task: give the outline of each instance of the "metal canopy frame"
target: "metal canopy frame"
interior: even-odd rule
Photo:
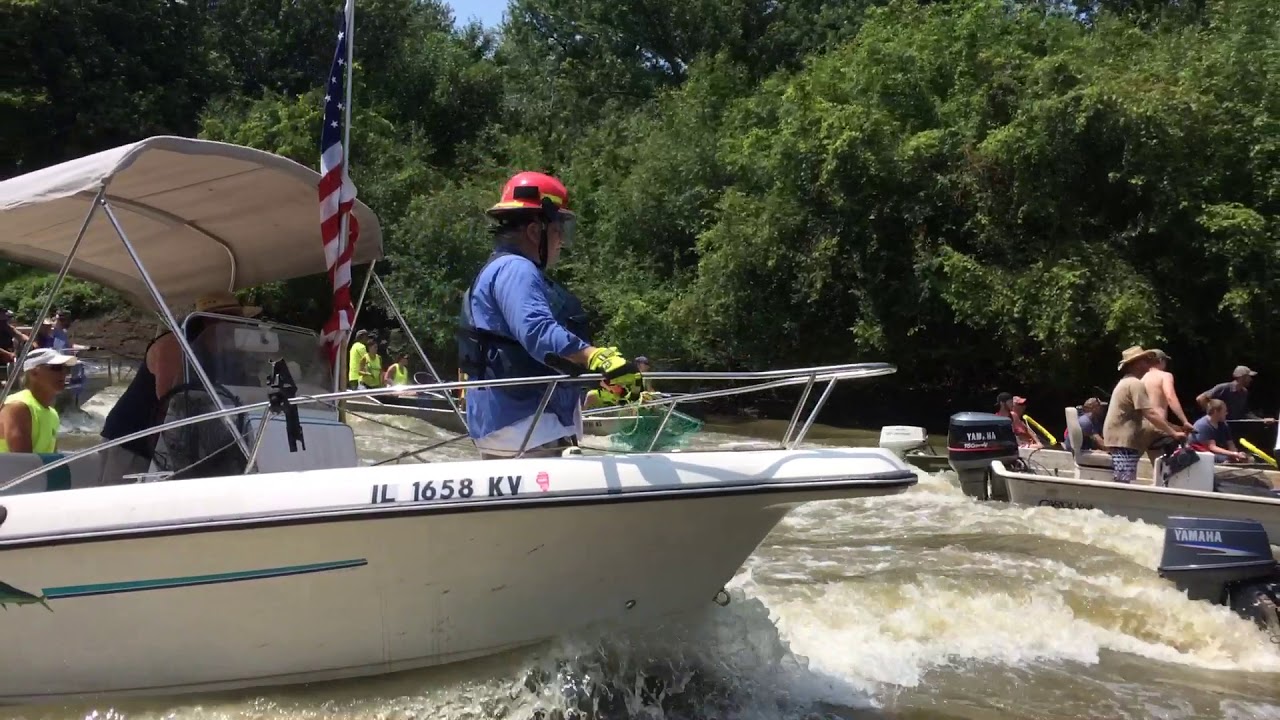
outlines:
[[[76,256],[81,242],[99,207],[105,215],[140,275],[166,327],[172,332],[203,386],[213,400],[219,411],[226,410],[204,368],[200,363],[182,329],[150,275],[112,209],[105,182],[98,189],[78,233],[75,241],[49,291],[42,309],[32,324],[32,331],[14,361],[15,370],[7,377],[3,396],[7,397],[32,346],[37,332],[47,317],[59,290]],[[251,452],[229,416],[224,416],[222,420],[247,458]]]

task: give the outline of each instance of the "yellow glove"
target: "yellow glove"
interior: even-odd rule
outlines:
[[[601,386],[600,400],[610,405],[625,401],[632,397],[638,397],[643,390],[642,376],[635,364],[619,355],[615,346],[606,348],[597,348],[588,359],[588,371],[601,373],[604,377]],[[606,400],[607,394],[612,394],[616,399],[610,404]]]

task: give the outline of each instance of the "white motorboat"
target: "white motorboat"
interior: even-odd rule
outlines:
[[[1107,514],[1163,525],[1169,517],[1192,515],[1205,518],[1251,520],[1261,523],[1270,537],[1280,537],[1280,494],[1259,485],[1216,481],[1210,476],[1195,488],[1137,483],[1131,484],[1081,477],[1058,476],[1012,470],[1004,462],[994,461],[991,472],[1006,486],[1011,503],[1028,506],[1042,506],[1081,510],[1098,510]],[[1202,463],[1213,462],[1207,453],[1199,453]]]
[[[924,428],[909,426],[886,426],[881,430],[880,446],[893,451],[907,462],[931,473],[949,469],[956,472],[959,484],[966,494],[981,499],[1009,500],[1010,496],[1001,476],[990,474],[991,460],[1007,461],[1009,468],[1042,476],[1072,477],[1111,482],[1111,455],[1098,451],[1075,452],[1057,449],[1018,447],[1009,418],[987,413],[956,413],[950,420],[946,453],[941,455],[931,446]],[[1221,488],[1244,488],[1249,491],[1280,487],[1280,473],[1264,463],[1207,463],[1203,469],[1210,469],[1212,478]],[[1081,447],[1083,436],[1076,407],[1066,407],[1064,415],[1073,447]],[[1141,457],[1138,468],[1139,483],[1153,485],[1158,472],[1149,458]]]
[[[657,380],[745,381],[748,386],[691,394],[688,400],[791,386],[804,389],[785,439],[774,449],[527,458],[399,464],[399,457],[370,462],[359,458],[352,428],[341,421],[335,403],[406,391],[444,394],[485,386],[547,384],[600,382],[600,375],[418,385],[405,388],[340,392],[312,331],[262,320],[202,314],[217,321],[192,340],[172,309],[212,290],[231,290],[327,271],[316,219],[316,173],[282,157],[240,146],[160,136],[0,182],[0,257],[60,272],[49,297],[67,274],[101,283],[160,313],[183,347],[189,381],[170,397],[164,423],[61,457],[0,454],[0,634],[14,659],[0,671],[0,703],[45,702],[97,696],[167,694],[339,679],[448,663],[520,646],[598,623],[639,623],[709,605],[757,545],[791,509],[803,502],[899,494],[917,482],[910,467],[884,449],[800,447],[837,380],[884,376],[896,369],[879,363],[756,373],[659,373]],[[102,478],[102,451],[144,437],[157,438],[151,473]],[[369,265],[382,254],[377,217],[357,202],[361,234],[354,262]],[[813,386],[825,388],[807,416],[801,417]]]
[[[1192,462],[1165,473],[1165,457],[1157,457],[1150,476],[1131,484],[1111,480],[1111,457],[1101,452],[1073,451],[1070,471],[1049,470],[1035,464],[1040,451],[1023,455],[1013,440],[1009,417],[967,412],[954,417],[947,450],[966,495],[1012,501],[1018,505],[1057,507],[1068,510],[1100,510],[1106,514],[1163,525],[1170,516],[1190,515],[1214,519],[1257,520],[1273,537],[1280,537],[1280,497],[1262,473],[1217,474],[1212,454],[1197,451]],[[1074,407],[1065,410],[1072,447],[1080,447],[1083,438]]]

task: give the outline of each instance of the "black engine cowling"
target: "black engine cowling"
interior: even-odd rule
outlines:
[[[1272,553],[1268,536],[1262,525],[1256,521],[1183,517],[1170,517],[1167,521],[1163,551],[1159,569],[1160,576],[1170,580],[1192,600],[1203,600],[1226,605],[1242,616],[1253,620],[1275,638],[1280,638],[1280,617],[1276,614],[1280,601],[1280,569]]]
[[[1010,418],[990,413],[962,412],[951,416],[949,424],[947,450],[949,464],[959,477],[961,486],[966,495],[986,500],[990,497],[1003,500],[1008,498],[1002,486],[988,489],[988,479],[991,461],[998,460],[1010,463],[1019,459],[1019,449]]]

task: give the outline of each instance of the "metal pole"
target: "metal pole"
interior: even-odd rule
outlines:
[[[779,447],[786,447],[799,419],[799,417],[809,396],[817,374],[811,374],[793,413],[792,417]]]
[[[31,332],[20,351],[14,358],[13,369],[7,376],[2,397],[7,397],[21,371],[22,364],[32,345],[44,319],[50,311],[54,300],[67,274],[99,203],[105,192],[104,184],[98,190],[73,244],[64,261],[51,287],[44,306],[31,327]]]
[[[680,402],[693,402],[796,386],[808,382],[809,376],[816,373],[825,381],[873,378],[895,373],[897,368],[883,363],[863,363],[815,368],[747,373],[673,372],[649,373],[655,380],[759,380],[755,385],[687,394]],[[271,401],[261,401],[228,409],[216,410],[197,416],[174,420],[106,441],[85,449],[69,453],[7,481],[0,481],[0,493],[36,477],[42,476],[55,469],[110,448],[176,428],[269,407]],[[543,377],[531,377],[481,381],[462,381],[412,387],[419,391],[445,391],[459,389],[524,386],[544,382]],[[393,393],[393,389],[379,389],[298,396],[289,400],[290,404],[297,406],[320,402],[325,403],[353,397],[366,397]],[[585,374],[577,377],[561,377],[557,381],[572,384],[596,383],[604,378],[598,374]],[[661,405],[664,401],[651,401],[640,405],[649,406]],[[593,410],[583,414],[600,414]]]
[[[342,179],[339,191],[339,206],[343,200],[343,193],[350,184],[349,173],[351,164],[350,137],[353,85],[354,26],[355,0],[346,0],[344,7],[344,25],[346,57],[345,61],[344,104],[342,109],[344,114],[342,150],[343,154]],[[340,330],[336,339],[338,356],[335,363],[334,392],[342,389],[346,373],[347,343],[349,336]],[[349,242],[349,224],[350,212],[341,214],[338,242],[338,257],[342,257],[346,250]],[[363,302],[364,290],[361,291],[360,301],[352,312],[351,329],[355,327],[359,306]],[[339,402],[339,417],[343,419],[343,406]],[[373,273],[373,263],[369,268],[369,274]],[[368,277],[366,277],[365,288],[367,289]]]
[[[138,271],[152,298],[168,326],[171,330],[198,377],[219,410],[226,410],[211,381],[195,354],[184,333],[166,304],[107,201],[103,198],[99,202]],[[222,420],[244,455],[248,458],[249,450],[230,416],[222,416]]]
[[[403,331],[415,348],[436,383],[442,383],[443,381],[438,374],[392,299],[380,278],[374,276],[373,280],[383,299],[394,315]],[[466,427],[466,418],[458,406],[452,393],[445,393],[445,396],[459,421]]]
[[[559,381],[554,379],[548,386],[541,399],[537,410],[531,421],[529,428],[524,437],[516,458],[522,458],[530,441],[537,423],[543,414],[551,396]]]
[[[363,284],[353,310],[350,329],[345,333],[339,332],[338,343],[339,353],[335,366],[334,391],[337,392],[345,389],[349,358],[348,342],[355,328],[374,270],[375,261],[371,261]],[[340,412],[342,403],[340,400]]]
[[[659,438],[674,410],[679,401],[677,400],[673,400],[663,418],[648,448],[647,452],[653,452]]]
[[[790,445],[789,449],[795,449],[807,434],[815,420],[819,412],[824,405],[834,388],[836,383],[836,378],[832,378],[828,383],[823,393],[801,429],[794,440]]]
[[[259,453],[271,415],[271,408],[269,404],[264,410],[260,420],[260,426],[251,452],[248,458],[245,470],[243,474],[249,474],[254,469],[256,462],[256,458]]]

